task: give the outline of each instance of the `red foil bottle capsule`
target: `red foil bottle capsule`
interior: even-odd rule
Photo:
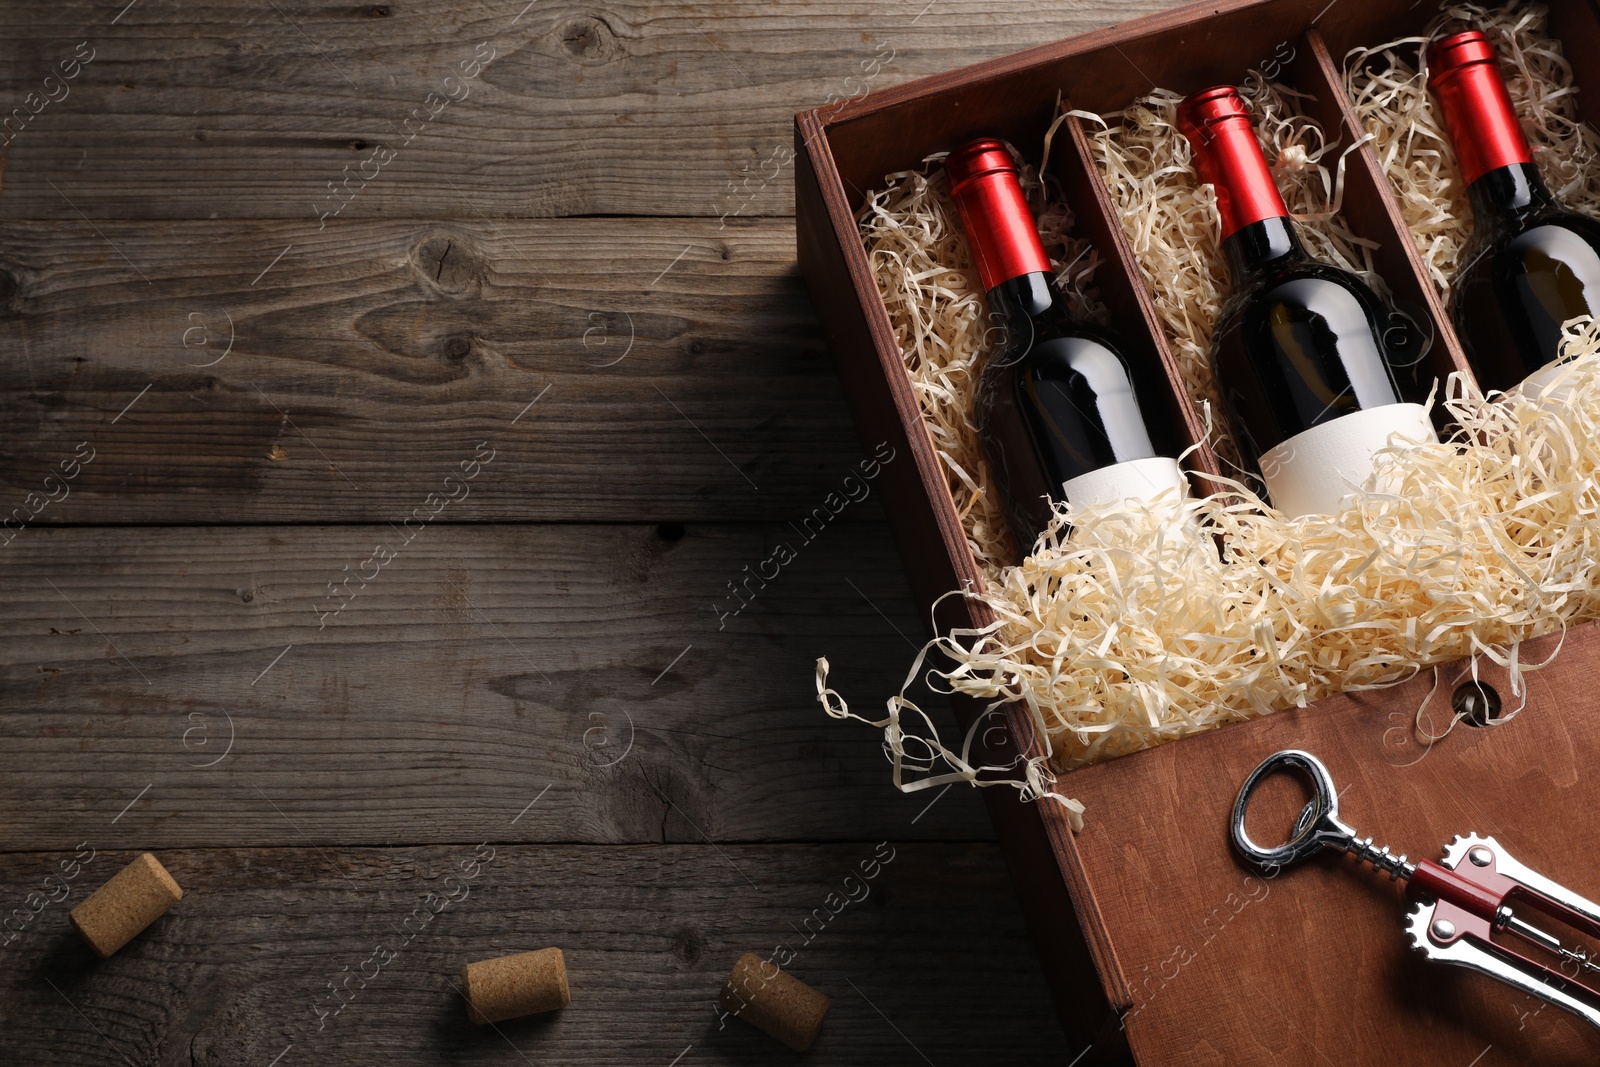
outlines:
[[[984,291],[989,292],[1004,282],[1029,274],[1051,271],[1049,261],[1036,230],[1034,220],[1021,189],[1018,168],[1004,142],[987,137],[967,144],[951,153],[943,164],[977,264]]]
[[[1212,185],[1216,191],[1224,241],[1243,228],[1262,221],[1290,216],[1257,140],[1247,104],[1233,86],[1218,86],[1187,97],[1178,110],[1178,127],[1193,146],[1195,167],[1201,182]]]
[[[1455,146],[1464,181],[1469,185],[1487,173],[1511,165],[1533,163],[1533,156],[1500,72],[1494,47],[1483,32],[1474,30],[1453,35],[1435,42],[1428,50],[1431,87],[1437,96],[1445,124]]]

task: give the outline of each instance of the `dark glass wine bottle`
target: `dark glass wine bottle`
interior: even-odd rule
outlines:
[[[1177,461],[1158,452],[1136,394],[1126,360],[1112,336],[1073,317],[1059,289],[1020,185],[1017,167],[1004,142],[983,138],[952,152],[944,163],[990,309],[990,353],[980,373],[974,406],[975,423],[1020,549],[1026,553],[1051,518],[1051,500],[1065,500],[1081,507],[1099,507],[1134,501],[1182,500],[1188,486]]]
[[[1491,42],[1481,31],[1467,31],[1436,41],[1429,49],[1430,82],[1455,149],[1474,214],[1475,229],[1453,287],[1452,316],[1481,388],[1506,391],[1535,376],[1525,389],[1538,393],[1554,375],[1560,356],[1563,323],[1582,316],[1600,317],[1600,223],[1565,209],[1545,185],[1513,107]]]
[[[1178,125],[1191,143],[1198,178],[1214,187],[1222,222],[1222,244],[1232,275],[1232,290],[1220,310],[1212,350],[1213,371],[1244,461],[1260,473],[1273,506],[1289,516],[1329,513],[1371,473],[1374,453],[1389,446],[1395,434],[1408,441],[1436,439],[1425,407],[1404,402],[1385,339],[1389,315],[1381,300],[1355,275],[1307,256],[1256,138],[1246,102],[1233,87],[1215,87],[1189,97],[1179,108]]]

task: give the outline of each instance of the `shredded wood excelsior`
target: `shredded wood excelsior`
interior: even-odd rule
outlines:
[[[860,220],[870,259],[987,586],[970,594],[987,605],[999,621],[982,631],[957,631],[925,645],[883,719],[863,719],[827,683],[827,660],[818,660],[817,697],[833,717],[858,719],[883,729],[897,785],[908,791],[964,781],[1059,801],[1081,827],[1082,805],[1058,790],[1057,773],[1347,691],[1389,687],[1442,663],[1481,655],[1511,669],[1514,695],[1522,696],[1520,642],[1600,617],[1600,325],[1581,320],[1568,326],[1569,369],[1560,408],[1516,395],[1485,397],[1456,377],[1444,384],[1442,402],[1460,430],[1445,443],[1386,452],[1373,481],[1336,515],[1285,520],[1241,485],[1189,505],[1192,527],[1140,508],[1080,510],[1062,506],[1027,560],[1013,567],[1002,511],[991,495],[969,409],[983,350],[984,299],[941,175],[918,171],[889,175],[887,188],[868,197]],[[1226,280],[1213,195],[1195,184],[1186,142],[1174,125],[1177,95],[1159,91],[1104,126],[1094,139],[1136,252],[1197,399],[1214,397],[1209,368],[1210,332]],[[1337,212],[1344,147],[1327,144],[1285,90],[1254,74],[1246,86],[1267,153],[1312,254],[1371,277],[1367,243],[1347,230]],[[996,709],[1010,702],[1024,709],[1045,755],[1021,766],[985,766],[974,753],[983,719],[955,748],[944,745],[931,718],[905,695],[925,676]],[[1083,268],[1071,274],[1081,298],[1092,255],[1065,233],[1066,213],[1050,211],[1052,251]],[[1564,96],[1521,96],[1539,124],[1560,125],[1544,111]],[[1546,40],[1525,50],[1548,56]]]

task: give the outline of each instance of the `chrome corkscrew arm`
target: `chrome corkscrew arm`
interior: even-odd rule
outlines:
[[[1298,750],[1286,750],[1269,757],[1245,780],[1230,820],[1235,848],[1250,862],[1270,873],[1331,848],[1347,852],[1396,879],[1406,880],[1413,903],[1406,924],[1414,946],[1431,960],[1477,971],[1558,1006],[1600,1027],[1600,991],[1578,980],[1584,975],[1600,975],[1591,953],[1569,948],[1560,939],[1521,917],[1512,907],[1514,901],[1524,902],[1589,936],[1600,939],[1600,906],[1516,861],[1494,838],[1471,834],[1457,837],[1445,848],[1443,863],[1425,859],[1414,864],[1365,838],[1339,818],[1337,794],[1328,770],[1313,754]],[[1250,838],[1245,826],[1249,805],[1262,780],[1282,771],[1298,772],[1312,784],[1313,797],[1300,814],[1288,843],[1263,849]],[[1547,952],[1559,961],[1560,970],[1493,940],[1495,932],[1503,932]]]
[[[1518,918],[1508,905],[1501,904],[1489,920],[1448,900],[1442,899],[1433,902],[1419,901],[1408,915],[1407,926],[1414,947],[1431,960],[1466,968],[1493,977],[1573,1013],[1600,1027],[1600,1005],[1592,991],[1578,985],[1575,974],[1569,976],[1493,942],[1490,936],[1493,930],[1505,930],[1550,952],[1576,969],[1600,972],[1585,954],[1568,949],[1554,936]],[[1586,915],[1588,932],[1600,930],[1600,908],[1533,872],[1511,858],[1493,838],[1469,835],[1455,838],[1445,851],[1444,869],[1456,871],[1464,857],[1469,865],[1459,873],[1482,871],[1491,893],[1499,887],[1493,884],[1496,877],[1516,886],[1527,886],[1524,876],[1543,890],[1528,894],[1549,904],[1565,900],[1569,911]],[[1589,994],[1587,999],[1573,993],[1576,987]]]

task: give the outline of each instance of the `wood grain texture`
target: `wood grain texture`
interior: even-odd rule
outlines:
[[[872,729],[830,720],[815,702],[814,659],[832,657],[835,686],[868,709],[897,689],[921,631],[885,528],[866,522],[825,530],[808,544],[786,527],[428,527],[406,546],[389,527],[29,530],[0,552],[0,811],[0,849],[63,848],[80,841],[85,819],[109,818],[131,802],[153,817],[144,845],[154,847],[376,844],[477,840],[526,810],[497,840],[607,842],[834,840],[871,836],[987,838],[982,806],[971,792],[898,794]],[[772,556],[781,541],[797,555],[770,583],[746,585],[747,608],[726,587]],[[370,583],[345,582],[383,540],[398,550]],[[330,581],[349,591],[343,601],[329,596]]]
[[[792,224],[595,220],[501,223],[477,221],[336,223],[268,267],[290,242],[273,223],[100,224],[98,235],[65,223],[9,223],[0,228],[0,258],[14,283],[0,311],[0,396],[0,519],[12,513],[87,439],[97,452],[61,501],[38,510],[38,523],[399,522],[487,439],[499,454],[450,521],[796,521],[838,487],[861,456],[820,331],[795,272]]]
[[[786,215],[792,211],[792,184],[781,156],[794,112],[1170,6],[1158,0],[886,0],[818,0],[802,4],[614,0],[603,5],[515,0],[489,5],[408,3],[321,5],[299,0],[239,7],[191,3],[137,4],[111,24],[122,6],[75,2],[0,13],[0,97],[8,109],[25,105],[31,92],[65,97],[36,107],[10,141],[0,211],[9,218],[94,219],[278,218],[312,230],[330,190],[386,145],[395,152],[350,203],[344,217],[453,219],[612,214],[667,216]],[[43,82],[87,40],[94,57],[59,88]],[[493,61],[458,89],[443,82],[473,59],[481,42],[493,49]]]
[[[795,1062],[791,1052],[736,1018],[718,1019],[716,997],[736,957],[750,950],[768,959],[780,944],[797,952],[789,970],[833,999],[808,1063],[1064,1064],[1072,1057],[1051,1014],[1035,961],[994,845],[843,844],[828,846],[681,846],[622,848],[461,844],[435,848],[163,851],[159,857],[185,889],[185,899],[113,959],[96,962],[67,925],[64,911],[134,854],[120,850],[148,824],[130,817],[113,829],[101,823],[90,836],[102,844],[59,903],[49,903],[0,954],[0,1059],[21,1064],[131,1063],[183,1067],[399,1062],[617,1064],[754,1064]],[[455,983],[464,963],[554,944],[566,957],[573,1002],[559,1013],[487,1026],[472,1026]],[[0,902],[20,905],[72,852],[0,856]]]
[[[873,733],[827,720],[812,700],[812,659],[830,654],[836,685],[866,709],[895,689],[923,627],[881,522],[880,483],[812,539],[793,527],[829,504],[863,456],[794,265],[789,122],[794,111],[1168,6],[1163,0],[813,0],[805,4],[671,2],[220,6],[65,2],[40,11],[0,9],[0,103],[26,112],[0,140],[0,648],[0,893],[13,920],[80,841],[102,850],[71,891],[0,948],[0,1062],[82,1064],[790,1062],[791,1054],[710,1008],[735,956],[797,939],[878,840],[896,841],[897,859],[802,951],[793,971],[835,999],[811,1062],[1065,1063],[1080,1050],[1062,1039],[976,795],[895,794]],[[548,944],[566,948],[575,1002],[556,1018],[472,1028],[448,983],[465,961]],[[188,894],[118,957],[95,964],[64,925],[66,909],[143,848],[156,849]],[[482,840],[498,849],[466,899],[445,909],[336,1017],[330,985],[359,972]],[[333,616],[330,585],[366,568],[452,487],[471,491],[446,506]],[[730,588],[792,537],[799,554],[735,616]],[[93,49],[59,100],[30,105],[81,42]],[[439,98],[483,42],[496,53],[457,100]]]

